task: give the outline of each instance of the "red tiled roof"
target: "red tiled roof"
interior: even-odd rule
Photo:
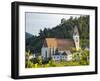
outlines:
[[[46,38],[43,45],[45,46],[43,47],[54,48],[58,48],[60,50],[67,50],[73,47],[75,47],[75,45],[73,39],[65,39],[51,38]]]

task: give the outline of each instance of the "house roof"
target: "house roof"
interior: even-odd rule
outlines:
[[[44,45],[44,47],[53,48],[58,48],[60,50],[67,50],[71,48],[71,47],[75,47],[74,41],[71,39],[65,39],[51,38],[46,38],[44,41],[43,47]]]
[[[62,55],[67,55],[67,53],[65,52],[63,52]]]
[[[47,46],[48,47],[57,47],[57,42],[56,38],[47,38],[45,39]]]

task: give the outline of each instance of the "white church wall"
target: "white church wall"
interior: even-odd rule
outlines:
[[[46,53],[47,49],[46,47],[42,47],[41,52],[43,58],[45,58],[46,57]]]
[[[47,52],[47,58],[51,57],[50,56],[50,48],[46,48]]]

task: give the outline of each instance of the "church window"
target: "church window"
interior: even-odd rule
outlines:
[[[47,51],[45,51],[45,56],[47,59]]]

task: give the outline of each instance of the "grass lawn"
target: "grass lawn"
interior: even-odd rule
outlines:
[[[66,61],[60,62],[56,62],[52,61],[54,62],[50,62],[46,64],[41,64],[35,63],[37,64],[29,63],[29,66],[26,68],[40,68],[53,67],[57,67],[70,66],[77,66],[88,65],[90,64],[80,64],[80,62],[76,61]]]

